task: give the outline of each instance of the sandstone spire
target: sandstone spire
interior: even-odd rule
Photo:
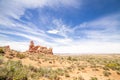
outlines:
[[[52,48],[50,48],[48,49],[47,47],[39,46],[41,45],[35,46],[33,41],[30,41],[29,50],[29,52],[40,53],[48,54],[52,54],[53,56]]]
[[[34,42],[32,41],[30,41],[29,50],[30,53],[33,49],[34,47]]]

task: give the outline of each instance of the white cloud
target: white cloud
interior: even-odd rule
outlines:
[[[110,15],[103,17],[99,19],[93,20],[95,21],[86,22],[75,27],[76,28],[71,28],[71,31],[74,32],[74,36],[76,36],[77,30],[80,35],[81,33],[88,38],[80,38],[82,37],[78,38],[80,39],[74,40],[75,39],[69,40],[69,37],[64,39],[56,39],[56,42],[63,44],[63,46],[55,47],[54,52],[59,53],[59,52],[64,53],[76,53],[74,54],[79,53],[119,53],[120,51],[120,33],[119,31],[120,27],[119,29],[120,24],[118,18],[120,15],[118,14],[114,14]],[[64,43],[66,44],[68,45],[64,45]],[[78,35],[77,37],[79,37]]]
[[[0,41],[0,46],[4,46],[9,45],[11,49],[13,49],[19,51],[24,51],[28,50],[29,46],[27,45],[30,43],[26,42],[21,42],[9,41]]]
[[[85,22],[81,24],[78,26],[74,27],[74,32],[78,31],[76,30],[80,30],[79,32],[77,33],[81,32],[80,33],[84,34],[87,38],[98,41],[113,41],[120,40],[120,35],[119,28],[120,24],[118,18],[119,16],[120,18],[120,15],[118,14],[111,14],[113,15],[109,15],[95,20],[89,22]],[[83,29],[81,30],[79,29]]]
[[[55,19],[54,18],[53,23],[55,27],[56,28],[52,30],[56,30],[58,35],[65,37],[63,38],[68,38],[68,34],[71,32],[72,32],[74,31],[70,28],[71,27],[63,23],[64,22],[60,19]]]
[[[56,30],[50,30],[46,32],[48,32],[48,33],[52,34],[56,34],[60,31]]]
[[[79,26],[75,29],[69,27],[71,26],[65,26],[67,25],[63,23],[62,20],[55,20],[54,25],[55,23],[56,28],[52,30],[51,29],[52,33],[49,29],[48,33],[50,33],[57,34],[63,36],[65,35],[67,37],[63,38],[57,38],[51,37],[45,34],[44,31],[40,30],[42,31],[36,32],[40,29],[37,29],[37,27],[30,24],[31,25],[23,25],[18,23],[15,25],[18,25],[19,28],[14,28],[15,30],[19,29],[18,30],[25,32],[24,33],[18,32],[15,34],[14,33],[16,32],[3,31],[2,29],[0,32],[2,33],[12,34],[24,37],[38,42],[38,44],[50,47],[54,47],[53,48],[54,53],[87,53],[119,53],[120,51],[120,42],[112,41],[117,39],[120,40],[120,34],[116,28],[116,25],[119,25],[119,23],[117,23],[112,26],[110,25],[112,24],[107,24],[107,25],[104,30],[83,30],[82,32],[86,34],[87,37],[92,38],[89,40],[85,39],[81,40],[81,39],[76,40],[72,39],[68,36],[68,32],[76,33],[75,32],[75,30],[81,28],[81,26]],[[25,44],[23,45],[24,42],[14,42],[16,43],[10,41],[6,41],[4,45],[10,44],[13,50],[14,49],[18,50],[23,51],[28,49],[28,46],[29,42],[25,42]],[[93,28],[96,27],[97,27],[104,26],[103,21],[109,22],[109,19],[106,19],[102,18],[104,19],[99,19],[95,21],[87,22],[84,25],[84,27],[82,25],[82,28],[86,27],[91,27],[91,24]],[[44,38],[48,38],[54,42],[52,43],[48,42],[43,39]],[[110,22],[112,18],[112,21],[114,22],[117,20],[111,17]],[[1,43],[0,45],[3,45],[3,42],[0,42]],[[31,28],[27,26],[34,26]],[[96,24],[100,24],[98,25],[96,26]],[[17,47],[15,46],[16,44],[17,46]],[[108,28],[111,27],[110,29]],[[95,22],[95,26],[94,24]],[[19,48],[20,46],[20,50]],[[61,27],[62,26],[64,27]]]
[[[70,43],[68,44],[72,44],[67,46],[62,46],[56,47],[54,48],[54,52],[58,54],[64,53],[71,54],[83,54],[87,53],[85,54],[93,53],[91,54],[96,54],[101,53],[99,54],[104,53],[102,54],[106,53],[110,53],[108,54],[112,53],[114,54],[115,53],[119,53],[120,51],[120,43],[118,44],[119,43],[105,42],[99,43],[101,42],[97,42],[89,41],[91,42],[83,41],[85,42],[81,41],[83,42],[78,41],[80,42],[75,43],[77,42]]]
[[[69,43],[73,42],[73,40],[69,38],[67,38],[59,39],[60,38],[57,39],[58,38],[54,39],[54,43],[55,42],[60,45],[62,46],[67,45],[72,45]]]
[[[67,7],[75,7],[79,5],[78,0],[68,0],[70,1],[66,0],[53,0],[55,1],[51,0],[10,0],[12,1],[6,0],[1,0],[0,3],[0,9],[1,13],[0,11],[0,17],[4,16],[7,17],[5,16],[11,17],[17,19],[19,19],[21,15],[23,15],[25,10],[27,9],[36,8],[40,8],[46,6],[53,8],[62,6]]]

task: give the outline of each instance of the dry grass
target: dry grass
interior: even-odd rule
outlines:
[[[4,65],[12,60],[14,62],[9,65],[13,67],[13,70],[17,67],[14,67],[18,64],[21,64],[20,69],[22,69],[24,70],[26,74],[24,74],[20,77],[21,79],[27,78],[27,80],[119,80],[120,78],[120,55],[90,55],[72,56],[60,56],[54,55],[36,54],[30,54],[24,53],[20,54],[15,57],[11,58],[7,58],[2,55],[0,55],[0,60],[1,62],[0,67],[8,66],[8,65]],[[0,71],[1,73],[1,71],[6,73],[7,72],[12,72],[7,70],[9,69],[3,68],[1,68]],[[22,62],[21,63],[17,63],[16,65],[12,65],[17,62],[18,61]],[[14,71],[12,74],[12,76],[14,76]],[[0,78],[3,78],[1,75]],[[19,72],[18,74],[20,74]],[[4,78],[3,80],[5,80]],[[25,77],[22,77],[23,76]]]

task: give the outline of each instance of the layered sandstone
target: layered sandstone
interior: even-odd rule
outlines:
[[[39,45],[35,46],[33,41],[30,41],[29,50],[29,52],[39,53],[52,54],[53,54],[52,49],[53,48],[49,48],[45,47]]]

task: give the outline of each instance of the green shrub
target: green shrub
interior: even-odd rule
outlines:
[[[50,72],[52,72],[52,70],[48,68],[39,68],[39,72],[41,77],[49,77]]]
[[[51,80],[60,80],[60,77],[58,76],[63,76],[64,74],[64,70],[59,68],[55,70],[53,70],[50,68],[40,68],[39,71],[39,76],[47,78]]]
[[[107,78],[110,74],[111,76],[111,73],[107,71],[103,71],[104,76],[107,76]]]
[[[67,73],[66,72],[65,77],[69,77],[71,76]]]
[[[55,73],[61,76],[63,76],[65,72],[63,69],[59,68],[56,70],[55,69]]]
[[[117,62],[112,62],[105,65],[105,66],[112,69],[113,70],[120,70],[120,64],[116,63]]]
[[[29,70],[33,72],[39,72],[39,69],[33,66],[29,66]]]
[[[49,78],[51,80],[60,80],[60,77],[56,74],[54,73],[50,75]]]
[[[1,47],[0,50],[0,54],[4,55],[3,54],[5,53],[3,49]]]
[[[72,57],[69,56],[67,59],[68,60],[70,60],[71,62],[72,58]]]
[[[3,57],[4,56],[0,55],[0,65],[4,62]]]
[[[0,72],[1,72],[0,76],[0,80],[27,80],[27,71],[25,70],[28,70],[24,67],[23,66],[20,61],[8,61],[8,62],[4,64],[4,66],[0,68]]]
[[[120,75],[120,71],[117,71],[117,74]]]
[[[109,68],[107,67],[103,67],[104,70],[108,70],[109,72]]]
[[[29,73],[29,78],[28,76],[29,79],[27,80],[31,79],[29,80],[38,80],[41,76],[40,77],[38,72],[31,72],[29,71],[28,75]]]
[[[99,80],[95,77],[91,77],[91,79],[89,80]]]
[[[16,56],[17,57],[21,59],[25,58],[27,56],[24,54],[17,53]]]

